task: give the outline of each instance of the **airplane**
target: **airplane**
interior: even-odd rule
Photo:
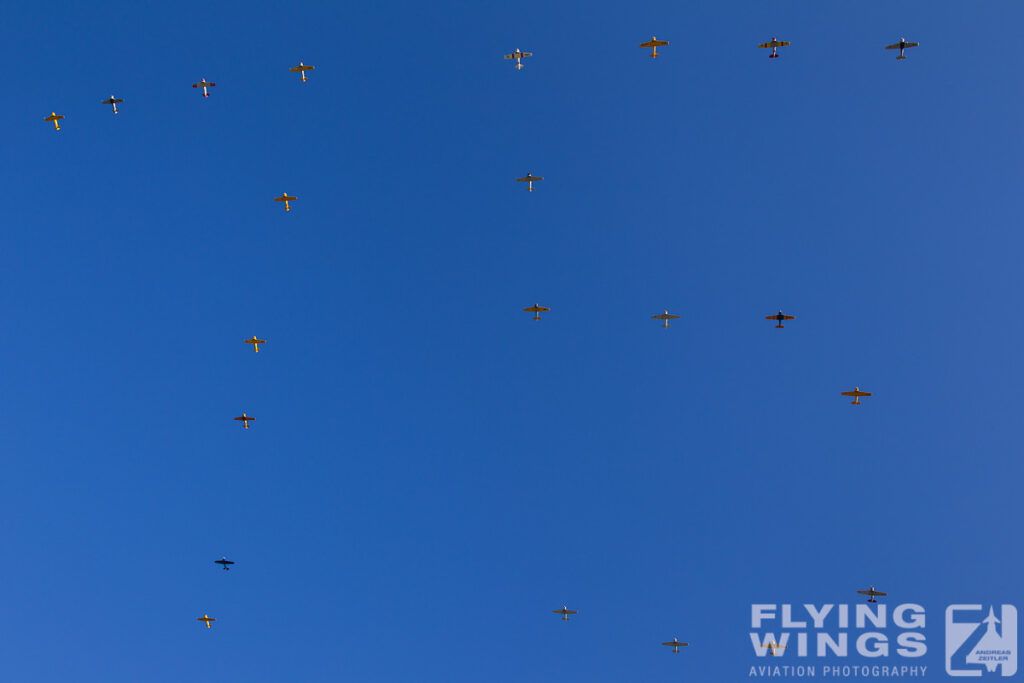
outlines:
[[[562,621],[569,621],[569,615],[573,615],[577,614],[577,610],[569,610],[564,604],[561,609],[552,611],[553,613],[562,615]]]
[[[116,98],[111,94],[109,98],[101,102],[103,104],[107,104],[112,105],[113,113],[115,114],[119,113],[117,108],[117,104],[125,102],[123,99]]]
[[[773,656],[779,656],[777,652],[778,649],[784,649],[788,646],[777,644],[774,640],[760,646],[763,648],[769,648],[769,654]]]
[[[851,404],[856,405],[860,405],[859,397],[868,397],[872,395],[870,392],[863,392],[859,390],[859,387],[854,387],[856,388],[852,391],[841,392],[841,395],[855,397]]]
[[[207,628],[211,628],[211,622],[217,621],[215,618],[211,618],[204,614],[204,617],[198,618],[196,620],[206,623]]]
[[[44,121],[53,122],[56,130],[61,130],[58,121],[64,119],[64,115],[58,115],[53,111],[49,117],[45,117]]]
[[[674,653],[680,653],[679,647],[688,646],[688,643],[679,641],[674,637],[672,641],[664,642],[661,644],[664,646],[669,646],[673,648],[672,651]]]
[[[651,40],[643,43],[639,44],[639,48],[652,48],[652,52],[650,56],[653,58],[658,58],[657,47],[669,45],[669,41],[658,40],[653,35]]]
[[[528,191],[534,191],[533,184],[534,181],[542,181],[544,177],[534,176],[529,172],[525,176],[516,179],[517,182],[529,182]]]
[[[248,343],[253,344],[255,350],[258,354],[258,345],[267,343],[266,340],[258,339],[255,335],[250,339],[244,340],[244,343]]]
[[[534,53],[520,51],[517,47],[513,52],[504,56],[505,60],[516,59],[515,69],[519,70],[523,68],[522,59],[525,58],[532,57]]]
[[[663,327],[668,328],[670,327],[669,320],[672,319],[679,319],[680,316],[671,314],[670,315],[666,309],[663,314],[653,315],[652,319],[662,320],[664,322]]]
[[[216,83],[212,82],[207,82],[205,76],[200,82],[192,84],[193,88],[203,88],[203,98],[209,98],[208,88],[216,86]]]
[[[773,320],[777,321],[776,328],[780,329],[784,328],[783,321],[788,320],[794,320],[796,316],[784,315],[780,308],[777,314],[766,316],[765,319],[769,320]]]
[[[769,58],[778,58],[777,48],[791,45],[789,41],[781,41],[774,37],[768,42],[757,45],[760,48],[771,48],[772,52],[769,56]]]
[[[896,59],[901,60],[907,59],[904,53],[905,49],[919,46],[919,43],[915,42],[907,42],[902,36],[899,42],[885,47],[886,50],[899,49],[899,54]]]
[[[289,202],[298,199],[294,196],[290,196],[286,193],[283,193],[282,196],[274,198],[274,201],[280,202],[284,202],[286,211],[290,211],[290,206]]]
[[[315,66],[305,65],[300,61],[299,65],[295,67],[290,68],[288,72],[299,72],[301,77],[301,82],[305,82],[308,80],[305,72],[315,69]]]
[[[522,309],[526,312],[531,312],[535,314],[533,319],[538,321],[541,320],[540,312],[549,312],[551,308],[544,307],[539,305],[536,302],[533,306]]]
[[[226,557],[223,557],[219,560],[215,561],[215,563],[220,564],[225,571],[229,570],[231,565],[235,564],[235,562],[227,560]]]
[[[887,593],[875,590],[873,586],[870,586],[868,590],[861,590],[855,591],[859,594],[867,595],[869,596],[867,602],[872,603],[877,603],[876,596],[887,596]]]
[[[232,418],[235,420],[242,422],[245,429],[248,429],[248,422],[254,420],[255,418],[247,415],[243,412],[242,416]]]

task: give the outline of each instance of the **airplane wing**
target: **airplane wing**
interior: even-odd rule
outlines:
[[[768,48],[773,47],[773,43],[770,41],[769,42],[763,43],[758,45],[758,48]]]
[[[889,50],[896,49],[900,49],[900,45],[901,44],[897,43],[896,44],[892,44],[885,47],[885,49]]]
[[[527,52],[523,52],[522,55],[522,57],[532,57],[533,55],[533,53]]]
[[[652,47],[665,46],[669,45],[669,41],[657,40],[652,40],[644,43],[639,44],[639,47],[644,48]]]
[[[919,43],[915,42],[910,42],[905,45],[907,48],[920,46],[919,45]]]
[[[783,319],[786,320],[791,320],[795,319],[795,316],[787,315],[783,315]]]
[[[509,60],[513,59],[515,58],[514,54],[515,53],[511,54],[504,55],[504,59]]]
[[[291,72],[298,72],[315,69],[315,67],[310,65],[302,65],[293,67],[288,70]]]
[[[688,646],[688,643],[684,642],[676,641],[668,641],[670,642],[666,642],[662,643],[662,645],[667,646]]]

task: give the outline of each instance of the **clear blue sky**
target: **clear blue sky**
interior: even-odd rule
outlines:
[[[5,3],[4,8],[6,202],[0,254],[1,319],[0,465],[4,601],[0,678],[27,683],[66,681],[738,681],[754,662],[748,637],[751,602],[853,602],[868,583],[929,609],[929,673],[942,673],[942,611],[948,602],[1024,603],[1020,573],[1021,204],[1021,3],[1010,2],[464,2]],[[903,63],[881,48],[903,36],[922,42]],[[793,42],[776,61],[754,46],[774,35]],[[672,42],[655,61],[636,45],[653,34]],[[517,47],[536,53],[518,73],[501,56]],[[857,385],[876,394],[857,409],[838,393]],[[783,331],[762,318],[781,307],[798,318]],[[685,316],[666,331],[648,317],[666,308]],[[676,635],[693,646],[675,657],[657,644]],[[547,178],[531,194],[513,180],[529,171]],[[520,309],[536,301],[554,309],[536,324]],[[286,70],[301,60],[316,67],[305,84]],[[218,83],[207,101],[189,85],[203,77]],[[549,612],[565,603],[581,613],[567,625]],[[289,214],[271,199],[285,191],[300,197]],[[112,93],[126,100],[116,118],[100,101]],[[257,356],[242,340],[254,334],[270,340]],[[52,111],[67,115],[58,134],[42,119]],[[230,419],[244,411],[258,418],[247,432]],[[239,562],[230,573],[212,563],[224,554]],[[219,620],[210,631],[194,620],[206,612]]]

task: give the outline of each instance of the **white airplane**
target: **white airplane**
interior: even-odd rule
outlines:
[[[209,95],[208,88],[216,86],[216,83],[206,81],[205,76],[200,82],[192,84],[193,88],[203,88],[203,97],[208,99]]]
[[[504,55],[504,59],[508,60],[515,59],[516,61],[515,68],[518,70],[523,68],[522,59],[525,58],[532,57],[534,53],[524,52],[516,48],[512,53]]]
[[[112,105],[112,109],[114,114],[120,113],[118,111],[117,104],[125,102],[123,99],[116,98],[111,94],[109,98],[100,103],[105,104]]]
[[[300,61],[299,65],[295,67],[289,69],[290,72],[299,72],[301,77],[301,82],[306,82],[307,78],[305,72],[315,69],[315,67],[310,65],[305,65]]]
[[[670,328],[669,320],[674,319],[678,319],[681,317],[673,314],[669,314],[666,309],[663,314],[653,315],[652,319],[662,320],[664,328]]]
[[[553,613],[562,615],[562,621],[569,621],[569,615],[573,615],[577,614],[577,611],[568,609],[564,604],[561,609],[552,611]]]
[[[868,590],[858,590],[857,593],[869,596],[867,601],[870,603],[877,603],[876,597],[883,596],[887,596],[887,593],[875,590],[873,586],[870,586]]]
[[[679,641],[674,637],[671,641],[661,643],[664,646],[669,646],[673,648],[672,651],[674,653],[680,653],[679,647],[688,646],[688,643]]]
[[[899,54],[896,59],[901,60],[907,59],[904,53],[905,49],[919,46],[919,43],[915,42],[909,42],[901,37],[900,42],[886,46],[886,50],[899,49]]]
[[[541,181],[545,178],[537,176],[533,176],[529,171],[526,176],[522,177],[516,179],[517,182],[528,182],[528,191],[534,191],[533,182],[537,181]]]

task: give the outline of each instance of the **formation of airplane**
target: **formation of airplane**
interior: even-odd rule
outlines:
[[[227,571],[230,569],[230,565],[234,565],[236,562],[228,560],[223,555],[221,559],[215,561],[215,563],[222,565],[223,570]]]
[[[663,322],[662,328],[670,328],[669,320],[674,319],[678,319],[681,317],[673,314],[669,314],[666,309],[662,314],[653,315],[651,319],[662,320]]]
[[[768,643],[761,645],[762,648],[766,648],[769,650],[768,654],[774,656],[778,656],[778,650],[788,648],[784,645],[780,645],[773,640]]]
[[[907,59],[904,53],[905,49],[911,48],[919,46],[919,43],[915,42],[907,42],[902,36],[899,42],[886,46],[885,49],[890,50],[897,49],[899,50],[899,54],[896,59],[901,60]]]
[[[248,429],[249,425],[249,421],[256,419],[254,417],[248,416],[244,413],[240,416],[232,418],[237,421],[242,421],[244,429]]]
[[[690,643],[678,641],[678,639],[674,637],[671,641],[661,643],[664,646],[669,646],[673,648],[672,651],[674,653],[678,653],[680,652],[679,648],[690,645],[688,644]]]
[[[205,77],[199,82],[191,84],[193,88],[202,88],[203,92],[203,97],[208,99],[209,95],[208,89],[216,86],[216,83],[206,81]]]
[[[111,105],[114,114],[120,113],[118,111],[117,104],[125,102],[123,101],[125,100],[116,98],[112,93],[109,98],[101,102],[103,104]]]
[[[640,48],[652,48],[651,58],[658,58],[657,47],[669,46],[669,41],[659,40],[654,36],[652,36],[652,40],[639,44]]]
[[[199,621],[206,623],[207,628],[211,628],[211,623],[217,620],[214,618],[209,617],[205,613],[204,616],[196,619]]]
[[[875,590],[874,586],[870,586],[868,590],[861,590],[855,591],[859,594],[865,595],[869,596],[867,602],[872,603],[877,603],[876,597],[880,597],[887,596],[887,593]]]
[[[294,196],[289,196],[285,191],[280,197],[276,197],[273,201],[280,202],[284,202],[284,206],[286,211],[290,211],[290,206],[289,202],[298,199]]]
[[[532,306],[523,309],[524,312],[530,312],[534,313],[534,320],[537,321],[541,320],[540,313],[550,311],[550,308],[542,306],[536,303]]]
[[[296,72],[300,73],[300,78],[301,82],[305,82],[308,80],[305,72],[310,71],[315,69],[315,66],[309,65],[305,65],[300,61],[299,65],[289,69],[289,72]]]
[[[534,176],[529,172],[524,176],[516,179],[517,182],[528,182],[528,191],[534,191],[533,182],[541,181],[545,178],[537,176]]]
[[[516,48],[512,53],[504,55],[504,59],[507,60],[516,59],[515,69],[519,70],[523,68],[522,59],[532,57],[534,53],[524,52]]]
[[[790,41],[780,41],[774,36],[770,41],[758,45],[759,48],[771,48],[772,52],[769,56],[770,59],[780,57],[776,50],[780,47],[790,46]]]
[[[244,343],[251,344],[253,345],[255,352],[259,352],[259,344],[263,344],[267,343],[266,340],[259,339],[254,335],[252,338],[244,340]]]
[[[859,389],[859,387],[855,387],[855,389],[851,391],[847,391],[841,392],[841,395],[849,397],[855,397],[851,404],[856,405],[860,405],[859,399],[862,397],[870,397],[872,394],[869,392],[864,392]]]
[[[780,308],[777,314],[766,316],[766,320],[773,320],[777,321],[777,325],[775,327],[780,329],[784,328],[783,321],[795,319],[796,316],[784,315]]]
[[[59,115],[54,112],[52,112],[50,116],[47,117],[43,120],[53,123],[56,131],[61,129],[58,121],[64,119],[64,115]]]
[[[563,621],[569,621],[569,615],[573,615],[577,614],[577,611],[568,609],[565,605],[560,609],[556,610],[552,610],[552,613],[561,614]]]

